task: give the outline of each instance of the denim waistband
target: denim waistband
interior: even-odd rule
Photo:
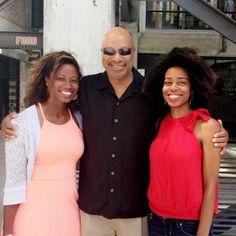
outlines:
[[[199,224],[199,220],[194,220],[175,218],[169,218],[160,216],[151,211],[150,211],[148,215],[148,224],[149,228],[150,236],[157,235],[164,235],[168,236],[175,235],[182,235],[180,236],[186,235],[191,236],[196,235],[196,233],[198,229]],[[209,232],[209,236],[213,236],[214,234],[213,225],[211,225]]]
[[[158,215],[152,211],[150,209],[149,213],[149,217],[154,217],[159,219],[163,221],[176,222],[194,222],[198,223],[200,221],[198,220],[190,220],[178,218],[173,218],[163,217]]]

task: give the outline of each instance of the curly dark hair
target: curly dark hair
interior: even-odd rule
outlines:
[[[25,106],[28,107],[34,104],[47,101],[49,97],[47,90],[46,81],[46,77],[50,77],[55,78],[54,77],[61,66],[65,64],[70,64],[74,66],[77,71],[79,79],[82,77],[82,74],[78,63],[73,55],[65,51],[55,51],[44,55],[33,65],[30,71],[30,81],[24,100]],[[78,110],[78,97],[75,101],[71,101],[68,105],[73,110]]]
[[[206,65],[202,59],[193,48],[184,47],[182,48],[175,47],[166,55],[162,58],[161,62],[156,65],[147,76],[144,81],[143,92],[149,101],[152,114],[156,120],[161,116],[165,116],[169,111],[169,107],[165,105],[164,99],[162,93],[163,83],[164,85],[165,74],[168,69],[175,66],[183,68],[187,73],[189,77],[192,92],[191,101],[191,109],[204,108],[208,108],[209,97],[214,91],[215,84],[217,77],[214,71],[210,67]]]

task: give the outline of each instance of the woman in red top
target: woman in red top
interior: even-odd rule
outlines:
[[[212,118],[207,110],[207,105],[209,96],[213,91],[213,87],[216,76],[212,70],[206,66],[193,49],[187,48],[174,48],[153,71],[146,80],[144,92],[149,97],[154,109],[158,106],[160,114],[165,114],[158,123],[158,133],[151,145],[150,150],[150,183],[148,191],[149,206],[151,211],[149,219],[149,236],[170,235],[176,236],[183,235],[191,235],[204,236],[213,235],[212,228],[212,219],[217,210],[218,194],[218,184],[217,184],[220,161],[220,149],[212,147],[212,137],[220,128],[218,122]]]

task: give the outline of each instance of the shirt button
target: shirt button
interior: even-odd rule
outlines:
[[[113,153],[111,156],[112,158],[116,157],[116,154]]]
[[[114,191],[113,187],[112,189],[111,187],[110,192],[113,193]]]
[[[113,176],[116,174],[114,173],[116,172],[112,171],[109,173]]]
[[[115,104],[118,106],[121,104],[118,102]]]
[[[118,119],[114,119],[114,122],[117,123],[118,123]]]
[[[113,139],[114,141],[117,140],[117,137],[114,136]]]

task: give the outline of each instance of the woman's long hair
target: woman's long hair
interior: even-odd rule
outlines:
[[[70,53],[63,51],[58,51],[54,52],[51,52],[41,57],[32,67],[30,71],[30,79],[29,84],[24,101],[26,108],[34,104],[46,102],[49,98],[48,90],[46,84],[46,78],[54,78],[57,72],[61,66],[65,64],[69,64],[74,66],[78,74],[79,80],[82,76],[81,71],[79,66],[75,58]],[[79,102],[77,97],[77,99],[73,101],[68,104],[71,109],[74,110],[78,109]]]

